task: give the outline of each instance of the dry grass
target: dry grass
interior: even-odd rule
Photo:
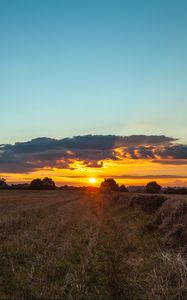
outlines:
[[[167,198],[162,195],[141,195],[141,194],[132,198],[131,202],[131,206],[134,208],[142,209],[143,211],[148,213],[152,213],[158,210],[163,204],[167,199]]]
[[[187,252],[187,196],[171,196],[162,206],[159,210],[157,214],[155,219],[155,223],[157,226],[160,232],[164,233],[169,239],[171,244],[174,245],[181,246],[183,252]]]
[[[186,266],[185,259],[177,253],[167,250],[165,240],[162,236],[145,230],[145,225],[151,222],[153,218],[152,214],[147,214],[140,210],[127,209],[125,201],[113,201],[112,198],[98,193],[83,193],[59,191],[0,191],[0,299],[41,299],[104,300],[121,299],[126,300],[187,299],[186,292],[184,285],[186,277]],[[133,196],[129,193],[125,197],[129,199]]]
[[[149,275],[149,279],[153,286],[150,292],[150,298],[156,300],[165,299],[169,299],[173,300],[178,299],[187,299],[187,262],[186,257],[182,256],[180,252],[178,253],[171,251],[159,251],[157,256],[157,260],[159,268],[158,267],[154,268],[151,274]]]

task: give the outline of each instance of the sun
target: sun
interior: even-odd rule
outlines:
[[[96,183],[96,178],[89,178],[89,183],[94,184]]]

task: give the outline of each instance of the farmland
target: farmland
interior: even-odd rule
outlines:
[[[6,191],[0,191],[0,299],[95,299],[99,300],[126,299],[148,300],[159,299],[187,299],[187,290],[186,286],[187,270],[185,255],[180,248],[172,246],[167,236],[157,230],[154,226],[155,213],[146,213],[142,209],[129,206],[128,203],[134,195],[126,192],[123,196],[102,194],[98,192],[46,191]],[[176,196],[169,196],[174,202]]]

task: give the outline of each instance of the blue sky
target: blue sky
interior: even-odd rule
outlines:
[[[35,0],[29,1],[21,0],[0,0],[0,118],[3,129],[0,133],[0,143],[12,143],[42,136],[58,138],[87,134],[163,134],[180,138],[183,142],[187,142],[186,134],[187,130],[186,116],[187,106],[187,1],[183,0],[133,0],[114,1],[106,0],[73,0]]]

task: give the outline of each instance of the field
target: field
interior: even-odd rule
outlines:
[[[103,300],[122,299],[127,300],[187,299],[187,266],[185,256],[178,248],[171,246],[167,236],[154,229],[154,213],[147,213],[140,209],[135,209],[127,205],[128,200],[134,195],[129,193],[124,193],[121,200],[114,195],[109,196],[94,192],[36,191],[0,191],[0,299],[68,299]]]

